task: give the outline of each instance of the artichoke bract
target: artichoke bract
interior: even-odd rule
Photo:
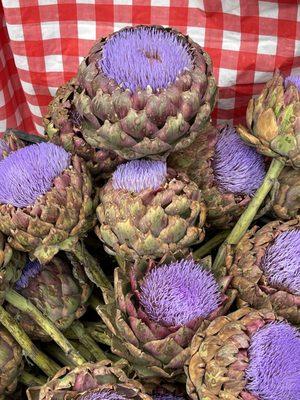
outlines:
[[[184,381],[183,367],[190,355],[190,341],[203,320],[212,320],[227,310],[233,300],[232,294],[224,295],[228,285],[228,279],[217,282],[211,272],[191,259],[184,259],[168,264],[156,264],[152,261],[140,261],[128,268],[120,269],[115,269],[114,281],[115,297],[114,301],[103,306],[96,307],[98,312],[110,331],[112,340],[111,349],[114,353],[129,361],[138,376],[148,381],[167,380]]]
[[[265,86],[258,98],[249,100],[246,116],[247,128],[241,125],[236,128],[243,139],[249,144],[255,146],[258,151],[268,156],[280,159],[285,163],[296,168],[300,168],[300,97],[299,93],[300,85],[300,80],[298,76],[292,76],[285,78],[277,71],[274,76]]]
[[[43,119],[46,133],[52,143],[63,146],[66,150],[83,158],[86,162],[89,171],[94,175],[104,177],[112,173],[116,166],[120,164],[123,160],[119,155],[112,151],[93,147],[83,138],[80,128],[82,120],[73,103],[74,95],[78,87],[75,77],[58,89],[55,96],[48,107],[48,112]]]
[[[119,166],[107,184],[99,190],[100,203],[97,209],[97,214],[100,225],[96,227],[96,232],[100,239],[104,242],[106,250],[110,253],[119,255],[127,259],[132,260],[143,257],[150,258],[159,258],[168,253],[174,254],[185,250],[190,246],[204,240],[204,226],[206,215],[206,208],[202,200],[201,193],[196,184],[190,181],[186,175],[167,168],[166,163],[162,161],[136,160]]]
[[[265,175],[265,169],[263,157],[243,142],[233,127],[225,126],[218,129],[210,125],[208,125],[189,147],[180,151],[174,152],[168,157],[168,166],[186,173],[200,188],[208,210],[207,215],[207,223],[214,228],[226,228],[233,225],[242,213],[250,201],[252,196],[261,184]]]
[[[51,380],[41,387],[29,388],[27,394],[29,400],[63,400],[67,399],[86,400],[124,400],[128,399],[139,400],[151,400],[151,397],[146,394],[142,385],[138,382],[128,378],[125,372],[126,365],[119,363],[113,366],[110,361],[107,360],[93,364],[88,363],[76,368],[72,370],[65,368],[58,372]]]
[[[239,291],[237,295],[239,303],[249,305],[254,308],[259,309],[263,309],[267,308],[271,309],[277,314],[296,324],[300,324],[300,265],[299,261],[300,253],[300,219],[298,218],[287,222],[273,221],[260,228],[255,227],[245,234],[237,246],[234,256],[227,256],[227,272],[232,278],[230,286]]]
[[[25,147],[25,145],[12,131],[8,130],[4,135],[3,139],[0,139],[0,161],[7,156],[12,152],[24,147]]]
[[[33,261],[28,261],[19,279],[16,283],[14,289],[31,302],[62,331],[68,328],[74,320],[79,318],[86,312],[87,303],[92,291],[92,287],[85,277],[84,273],[77,265],[75,275],[80,278],[80,282],[75,278],[72,272],[72,267],[65,261],[56,256],[51,261],[44,265],[40,264],[37,260]],[[7,308],[15,317],[21,326],[31,338],[36,339],[51,340],[44,331],[31,319],[29,315],[16,310],[13,306],[8,305]]]
[[[93,148],[98,147],[114,151],[125,159],[149,158],[158,159],[165,158],[171,151],[181,149],[192,143],[209,119],[216,100],[217,87],[213,76],[210,57],[199,45],[186,36],[173,29],[159,26],[127,27],[97,42],[80,65],[77,77],[80,86],[74,96],[74,106],[83,119],[80,128],[84,138]]]
[[[95,208],[92,198],[92,185],[90,176],[87,171],[84,161],[77,156],[72,156],[62,148],[50,143],[42,143],[29,146],[13,152],[0,162],[0,230],[9,237],[9,242],[12,247],[18,250],[32,253],[42,263],[46,263],[62,248],[66,249],[70,247],[77,241],[79,236],[83,234],[93,226],[95,221],[94,212]]]
[[[0,395],[12,393],[14,392],[17,386],[18,378],[21,373],[23,368],[22,355],[22,349],[6,329],[0,326]]]

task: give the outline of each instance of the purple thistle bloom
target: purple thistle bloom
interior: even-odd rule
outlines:
[[[112,390],[105,389],[101,389],[99,390],[98,390],[86,393],[78,397],[78,400],[126,400],[126,397],[123,396],[119,394]]]
[[[116,170],[113,174],[112,180],[114,189],[124,189],[133,192],[138,193],[146,189],[151,189],[155,190],[159,188],[165,182],[167,174],[167,167],[165,162],[160,161],[138,160],[134,160],[118,166]]]
[[[153,27],[145,27],[147,26],[133,29],[129,28],[115,34],[107,40],[103,47],[102,57],[98,62],[98,66],[106,76],[116,81],[121,87],[135,91],[138,89],[146,89],[148,85],[155,91],[161,88],[165,88],[175,82],[176,78],[186,69],[191,69],[193,65],[192,53],[187,42],[173,32]]]
[[[294,229],[281,233],[274,241],[274,242],[267,247],[266,252],[261,263],[261,267],[268,278],[271,285],[278,288],[287,290],[296,295],[300,295],[300,230]]]
[[[147,274],[140,288],[140,302],[149,318],[156,322],[169,326],[185,325],[189,322],[200,317],[208,317],[221,303],[222,295],[219,287],[212,273],[204,268],[193,260],[188,260],[182,259],[182,260],[155,268]]]
[[[10,151],[10,149],[8,145],[4,140],[0,139],[0,161],[4,158],[3,153],[6,152],[4,153],[9,153]]]
[[[16,207],[25,207],[33,205],[39,196],[43,195],[51,189],[54,178],[60,175],[63,171],[69,167],[70,163],[70,154],[66,152],[63,148],[50,143],[40,143],[42,144],[31,145],[18,150],[12,153],[0,162],[0,203],[5,204],[10,204]]]
[[[216,145],[214,158],[212,163],[216,182],[221,191],[237,194],[242,194],[253,195],[255,191],[260,187],[265,175],[265,169],[263,156],[257,153],[255,149],[245,144],[236,132],[235,127],[227,126],[220,131],[220,136]]]
[[[262,328],[255,333],[252,338],[249,350],[249,365],[246,371],[246,377],[248,381],[247,390],[256,396],[261,400],[300,400],[300,336],[298,331],[287,323],[281,322],[279,323],[271,323]]]
[[[27,287],[31,279],[33,279],[41,273],[42,266],[37,260],[33,261],[28,260],[25,266],[22,271],[22,274],[19,279],[15,284],[15,290],[17,290],[18,291]]]
[[[300,91],[300,75],[296,75],[294,76],[290,76],[286,77],[284,83],[286,88],[292,84],[296,86],[299,91]]]

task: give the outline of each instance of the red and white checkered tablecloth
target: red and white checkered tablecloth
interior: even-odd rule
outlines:
[[[219,122],[230,119],[234,123],[243,121],[247,103],[250,97],[260,91],[262,84],[270,78],[275,68],[279,68],[286,74],[300,74],[300,7],[297,0],[270,0],[266,1],[248,0],[55,0],[4,0],[0,1],[0,133],[10,126],[33,132],[43,133],[42,116],[57,87],[74,75],[83,56],[87,54],[96,39],[128,25],[147,24],[158,24],[174,27],[188,34],[208,51],[212,58],[214,66],[214,72],[220,87],[219,100],[213,115]]]

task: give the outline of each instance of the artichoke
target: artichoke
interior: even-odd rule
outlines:
[[[98,312],[111,333],[111,348],[112,352],[129,361],[138,376],[143,379],[155,382],[162,379],[180,381],[184,382],[183,367],[190,355],[190,341],[203,320],[212,320],[227,310],[234,299],[234,292],[222,293],[226,290],[228,283],[227,278],[217,283],[211,272],[191,259],[182,260],[165,264],[156,264],[152,261],[143,260],[125,268],[116,268],[114,276],[115,300],[105,305],[96,307]]]
[[[189,147],[180,151],[174,152],[168,157],[168,165],[173,168],[185,173],[199,186],[208,209],[207,222],[211,227],[218,228],[227,228],[235,223],[250,201],[251,197],[261,184],[265,174],[264,158],[253,149],[248,147],[239,137],[233,127],[225,126],[219,129],[209,125],[201,133]]]
[[[187,391],[192,400],[215,400],[219,399],[242,400],[271,400],[275,399],[298,400],[300,395],[300,336],[298,331],[286,322],[277,321],[275,315],[270,311],[256,311],[249,308],[242,308],[226,316],[221,316],[209,324],[204,323],[192,340],[191,349],[192,356],[186,366],[187,382]]]
[[[300,266],[299,262],[300,254],[300,217],[287,222],[273,221],[260,228],[256,227],[247,232],[237,246],[234,256],[227,256],[227,274],[232,277],[230,286],[238,291],[238,301],[240,305],[247,304],[256,309],[272,309],[276,314],[285,318],[291,322],[296,324],[300,324]]]
[[[8,331],[2,327],[0,327],[0,395],[7,394],[14,392],[16,388],[17,384],[18,378],[23,369],[22,354],[22,350],[20,346],[15,341]]]
[[[78,85],[74,77],[58,89],[54,98],[48,106],[48,114],[43,117],[46,133],[52,143],[63,146],[67,151],[78,155],[84,159],[90,172],[94,175],[103,177],[110,174],[115,168],[119,164],[124,160],[113,151],[93,147],[84,140],[80,128],[82,120],[73,103],[74,94],[78,89]]]
[[[71,248],[81,235],[93,226],[95,220],[94,215],[94,205],[92,199],[92,185],[90,176],[87,172],[85,163],[77,156],[72,157],[62,148],[50,143],[42,143],[25,147],[12,153],[0,163],[0,230],[9,237],[9,243],[15,249],[32,253],[42,263],[46,263],[62,248],[66,249]]]
[[[26,147],[25,146],[24,142],[17,137],[12,130],[7,130],[4,135],[3,139],[0,139],[0,161],[12,152],[24,147]]]
[[[117,254],[127,259],[132,260],[142,257],[151,258],[160,258],[167,253],[175,253],[183,251],[193,244],[200,242],[204,237],[204,226],[206,214],[206,207],[202,201],[201,194],[196,184],[190,181],[186,175],[167,168],[165,162],[159,161],[135,160],[119,166],[107,184],[99,190],[100,203],[97,209],[97,214],[100,225],[95,228],[98,236],[105,244],[107,251],[112,254]]]
[[[110,361],[105,360],[94,364],[86,364],[69,371],[67,367],[58,372],[53,378],[42,387],[29,388],[27,394],[29,400],[66,400],[70,399],[83,400],[124,400],[128,399],[139,400],[151,400],[151,397],[145,394],[144,388],[139,382],[129,379],[124,371],[124,364],[112,365]]]
[[[77,266],[76,275],[80,277],[80,282],[76,280],[69,265],[65,261],[55,256],[49,263],[42,265],[37,261],[28,261],[19,280],[15,283],[15,290],[32,303],[50,320],[62,331],[66,329],[72,324],[74,320],[79,318],[85,313],[88,300],[92,290],[91,285],[87,282],[82,270]],[[10,313],[15,315],[16,318],[21,326],[31,338],[38,339],[49,340],[47,334],[31,319],[29,315],[21,312],[9,305],[7,307]]]
[[[300,168],[300,141],[299,137],[300,133],[300,99],[299,95],[300,85],[300,81],[299,77],[289,77],[285,78],[277,71],[274,76],[265,86],[259,97],[255,99],[251,99],[248,105],[246,117],[247,124],[247,128],[240,125],[237,130],[243,139],[249,144],[255,146],[258,151],[268,156],[280,159],[286,164],[295,168]]]
[[[97,42],[80,65],[77,77],[80,86],[74,95],[74,107],[81,117],[80,130],[84,139],[94,148],[102,148],[114,151],[125,159],[134,159],[147,157],[155,159],[165,158],[171,151],[183,148],[192,143],[209,119],[216,100],[217,87],[213,76],[210,57],[199,45],[186,36],[173,29],[159,26],[137,26],[124,28]]]

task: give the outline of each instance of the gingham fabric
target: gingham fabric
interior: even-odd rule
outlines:
[[[284,74],[300,74],[300,7],[297,0],[260,1],[252,0],[57,0],[2,0],[3,8],[0,8],[1,28],[0,72],[0,133],[8,127],[17,127],[32,132],[43,133],[42,116],[57,87],[74,75],[83,56],[87,54],[96,39],[128,25],[147,24],[158,24],[174,27],[189,35],[209,52],[213,60],[214,70],[220,89],[219,100],[213,115],[219,122],[229,121],[236,123],[243,121],[248,99],[260,91],[263,83],[271,77],[275,68],[280,68]]]

